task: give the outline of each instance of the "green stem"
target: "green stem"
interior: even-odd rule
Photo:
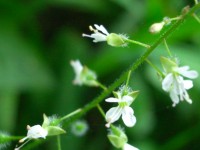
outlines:
[[[68,114],[65,116],[59,119],[60,122],[69,118],[75,115],[80,113],[82,110],[80,107],[79,109],[78,109],[74,111],[69,114]]]
[[[129,82],[132,70],[131,72],[131,69],[128,73],[126,84],[126,89],[128,86]]]
[[[170,18],[170,21],[175,21],[181,19],[181,17],[179,15],[178,17]]]
[[[102,90],[107,90],[107,87],[100,83],[101,82],[96,81],[100,88],[104,89]]]
[[[61,136],[57,135],[57,142],[58,150],[61,150],[61,142],[60,137]]]
[[[150,61],[148,59],[144,60],[153,68],[158,72],[160,76],[164,77],[164,75],[161,70],[157,67]]]
[[[171,51],[170,50],[168,46],[165,38],[163,39],[165,47],[170,57],[172,57]]]
[[[122,39],[126,42],[132,43],[135,44],[142,46],[146,48],[150,48],[150,45],[145,44],[138,41],[133,40],[129,39],[124,39],[126,38]]]
[[[182,23],[184,22],[185,18],[186,18],[196,11],[196,10],[200,8],[200,3],[199,3],[189,10],[188,13],[184,14],[181,19],[176,22],[164,33],[157,39],[153,45],[149,48],[148,49],[143,55],[132,64],[130,68],[126,71],[112,84],[106,89],[108,90],[103,91],[99,96],[94,99],[89,103],[83,107],[84,108],[73,116],[74,117],[79,117],[86,113],[88,111],[95,107],[109,95],[113,91],[123,83],[126,79],[129,71],[135,71],[146,59],[156,48],[156,47],[162,43],[164,39],[165,39],[170,35],[178,28],[179,28]]]
[[[105,118],[105,113],[101,106],[99,105],[101,104],[97,104],[97,107],[102,116]]]
[[[196,19],[199,24],[200,22],[200,18],[194,13],[191,15]]]
[[[72,118],[72,117],[78,119],[76,118],[80,117],[90,110],[95,107],[109,95],[113,91],[125,81],[127,77],[129,71],[135,71],[147,58],[156,48],[158,45],[162,43],[164,39],[171,35],[176,29],[180,27],[180,26],[184,21],[187,17],[194,13],[194,12],[200,8],[200,3],[197,4],[188,11],[188,13],[184,14],[181,19],[176,22],[165,32],[161,35],[147,51],[138,59],[132,64],[130,68],[127,69],[114,83],[109,86],[107,90],[105,90],[97,97],[87,104],[81,109],[79,109],[61,118],[61,121],[67,118],[69,119]],[[68,121],[68,124],[66,123],[67,126],[69,123]],[[35,143],[34,141],[33,144]]]

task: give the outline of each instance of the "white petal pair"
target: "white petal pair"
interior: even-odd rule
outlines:
[[[107,123],[106,126],[109,127],[111,123],[113,123],[119,119],[122,115],[122,119],[124,123],[127,127],[133,127],[135,125],[136,121],[136,117],[134,116],[134,112],[132,108],[130,106],[136,97],[137,97],[138,91],[133,91],[129,89],[125,86],[124,86],[117,92],[113,92],[115,96],[115,98],[113,97],[108,98],[104,101],[114,103],[118,103],[118,105],[117,107],[113,107],[107,111],[106,116],[105,115]],[[128,94],[124,95],[123,94],[124,92]],[[128,93],[126,90],[129,90]]]
[[[135,125],[136,121],[136,117],[134,115],[133,109],[131,107],[127,106],[123,107],[125,108],[118,106],[117,107],[113,107],[107,111],[106,116],[106,120],[108,123],[108,125],[116,121],[120,118],[121,115],[122,117],[122,119],[124,123],[127,127],[133,127]]]

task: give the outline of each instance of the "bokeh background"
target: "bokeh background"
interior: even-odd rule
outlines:
[[[14,1],[0,0],[0,131],[5,131],[13,135],[26,135],[26,124],[33,125],[43,123],[42,114],[63,116],[84,105],[100,94],[102,90],[97,88],[83,87],[78,87],[73,85],[74,74],[69,62],[73,59],[78,59],[98,74],[99,81],[108,86],[116,80],[122,72],[126,70],[145,50],[144,48],[136,45],[129,45],[123,48],[116,48],[109,46],[105,43],[93,43],[90,39],[81,37],[81,33],[90,33],[88,26],[95,24],[102,24],[111,32],[126,34],[131,38],[145,43],[152,44],[160,35],[151,35],[147,30],[152,23],[161,21],[164,16],[175,17],[179,14],[184,6],[194,4],[193,0],[184,0],[180,1],[168,0],[169,1],[161,0],[22,0]],[[186,102],[182,102],[174,108],[168,94],[161,90],[161,84],[154,69],[144,62],[132,75],[130,85],[134,90],[140,90],[140,94],[136,100],[132,105],[134,109],[137,120],[137,124],[132,128],[124,128],[129,138],[129,143],[143,150],[200,150],[200,144],[199,139],[200,137],[200,83],[200,78],[194,80],[194,88],[189,91],[194,104],[190,105]],[[185,21],[181,27],[172,34],[167,40],[173,55],[178,57],[181,65],[189,65],[200,73],[199,59],[200,53],[200,24],[191,17]],[[106,138],[108,132],[105,127],[105,123],[97,109],[93,109],[82,117],[89,123],[89,130],[85,136],[81,137],[77,137],[71,133],[70,126],[65,127],[67,134],[61,136],[62,149],[75,150],[85,149],[90,150],[115,150]],[[159,60],[161,56],[168,56],[162,43],[149,57],[152,62],[161,68]],[[56,149],[56,138],[52,137],[42,144],[32,149],[38,150],[45,149],[52,150]],[[106,112],[113,105],[102,102],[101,104]],[[17,142],[13,142],[6,149],[13,149]]]

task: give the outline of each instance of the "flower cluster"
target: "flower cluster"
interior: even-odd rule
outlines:
[[[192,80],[184,80],[183,76],[184,77],[191,79],[194,79],[198,77],[198,75],[197,71],[191,70],[189,70],[189,66],[187,66],[179,67],[177,62],[176,60],[172,60],[164,57],[161,57],[161,62],[163,66],[164,70],[164,73],[165,77],[162,82],[162,89],[167,92],[169,92],[170,98],[171,98],[173,102],[173,106],[175,106],[181,101],[185,100],[186,101],[190,104],[192,103],[192,100],[191,100],[187,91],[193,87],[193,83]]]

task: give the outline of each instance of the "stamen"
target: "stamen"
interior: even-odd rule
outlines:
[[[95,32],[96,30],[91,26],[89,26],[90,31],[91,31]]]
[[[28,140],[20,146],[14,149],[15,150],[20,150],[20,148],[21,148],[31,140],[30,138],[29,140]]]

